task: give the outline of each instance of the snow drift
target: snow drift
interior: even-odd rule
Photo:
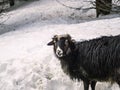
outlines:
[[[83,90],[83,86],[82,82],[72,81],[69,78],[69,77],[62,72],[59,61],[56,59],[53,53],[52,48],[48,47],[47,48],[47,43],[51,38],[54,34],[66,34],[66,33],[70,34],[73,38],[77,40],[90,39],[101,36],[106,35],[116,35],[120,34],[120,29],[119,22],[120,24],[120,19],[119,15],[113,15],[102,17],[98,19],[93,18],[95,15],[94,10],[88,11],[89,12],[83,14],[80,12],[68,9],[60,5],[54,0],[42,0],[38,1],[35,1],[28,4],[26,4],[19,8],[15,8],[7,13],[1,18],[0,19],[1,22],[6,21],[0,25],[0,34],[1,32],[0,39],[0,90],[79,90]],[[119,87],[115,83],[112,87],[110,84],[106,83],[98,83],[96,89],[97,90],[119,90]],[[75,0],[79,2],[80,4],[80,0]],[[8,33],[5,33],[9,31],[12,31]]]

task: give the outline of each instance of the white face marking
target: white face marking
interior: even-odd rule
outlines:
[[[56,50],[56,55],[59,57],[63,57],[63,50],[58,46]]]

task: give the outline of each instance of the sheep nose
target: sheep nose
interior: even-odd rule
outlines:
[[[62,57],[63,56],[63,52],[61,48],[59,46],[56,51],[56,55],[59,57]]]
[[[57,51],[57,55],[58,57],[62,57],[63,55],[64,54],[60,51]]]
[[[62,51],[58,50],[58,54],[61,55],[62,53]]]

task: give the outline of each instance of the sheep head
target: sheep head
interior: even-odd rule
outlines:
[[[75,46],[74,42],[76,42],[72,40],[70,35],[69,34],[66,34],[62,35],[56,35],[52,38],[52,42],[51,40],[47,45],[49,46],[53,45],[54,51],[56,56],[59,58],[63,57],[67,55],[72,52],[72,51],[75,47]]]

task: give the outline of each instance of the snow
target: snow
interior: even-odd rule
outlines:
[[[82,82],[74,81],[70,80],[68,76],[64,74],[62,70],[58,59],[54,56],[53,52],[52,47],[48,47],[47,44],[54,34],[63,34],[67,33],[71,35],[75,40],[92,39],[92,38],[99,37],[105,35],[116,35],[120,34],[120,19],[119,15],[115,14],[107,16],[102,16],[96,20],[95,15],[95,11],[93,10],[84,13],[81,11],[77,11],[66,8],[59,4],[54,0],[41,0],[37,1],[26,3],[22,6],[18,8],[14,8],[2,16],[1,15],[0,22],[1,22],[0,27],[0,82],[0,90],[83,90],[83,84]],[[96,90],[119,90],[119,88],[117,84],[111,85],[107,83],[101,83],[99,81],[96,87]],[[80,0],[76,0],[79,4],[77,5],[80,5]],[[72,2],[69,1],[69,5],[72,5]],[[60,0],[63,1],[65,0]]]

